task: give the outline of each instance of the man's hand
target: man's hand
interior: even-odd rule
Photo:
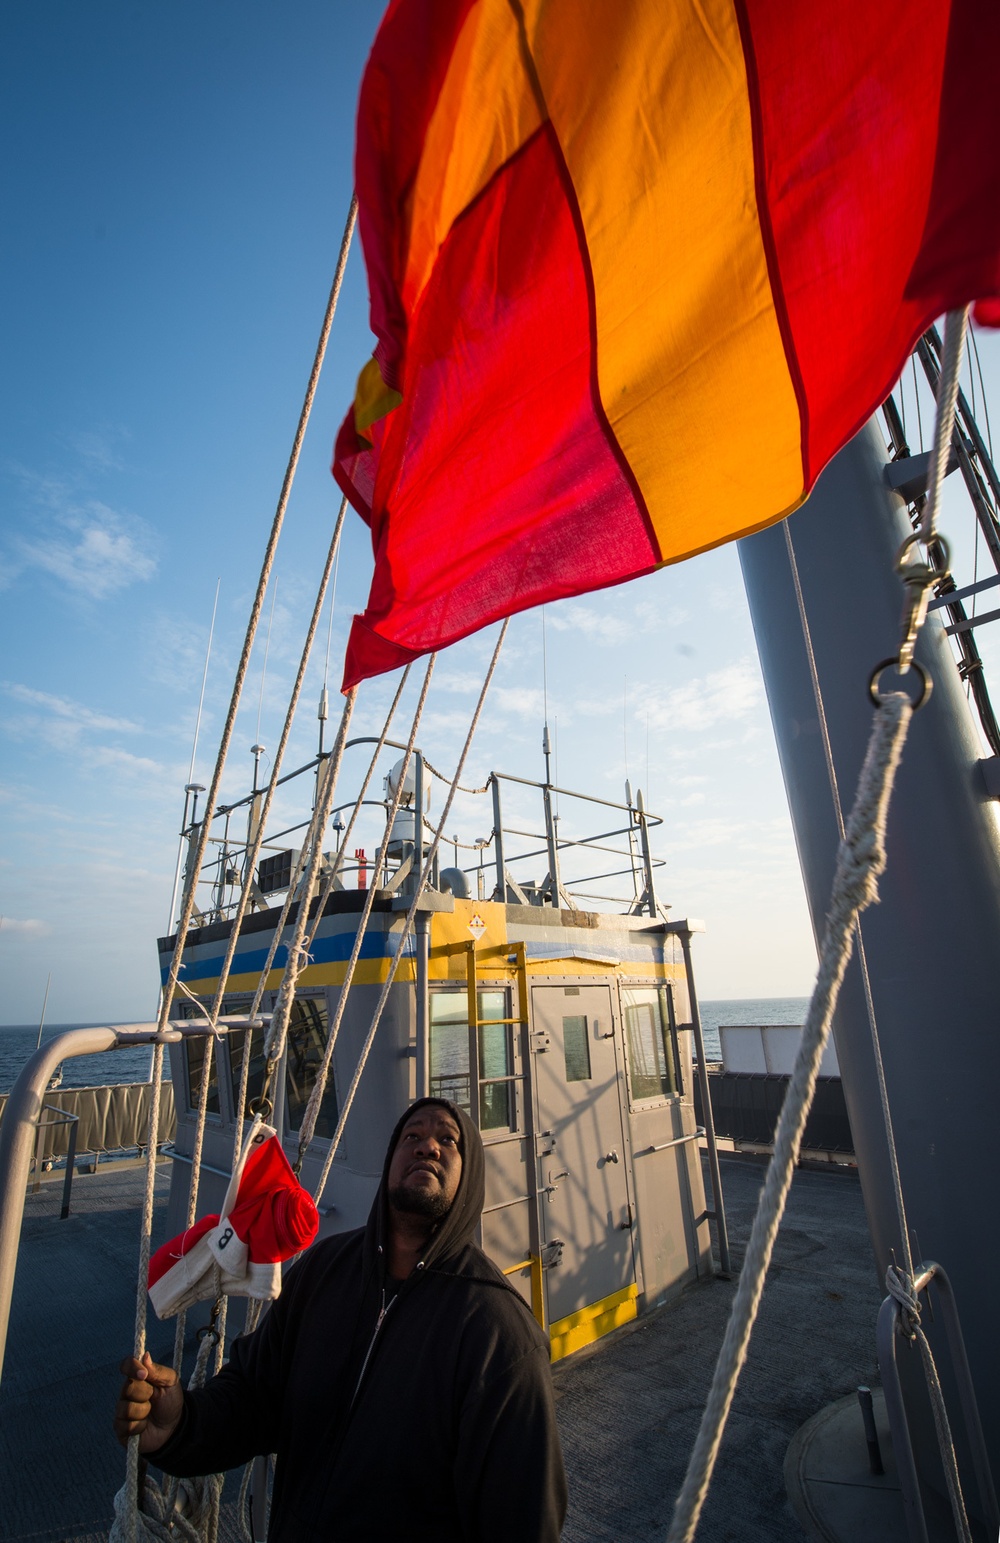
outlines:
[[[125,1378],[116,1407],[114,1425],[119,1441],[125,1446],[130,1436],[140,1434],[139,1450],[144,1454],[151,1454],[166,1444],[178,1426],[183,1412],[183,1392],[177,1375],[172,1368],[154,1363],[147,1351],[141,1361],[131,1356],[124,1359],[120,1368]]]

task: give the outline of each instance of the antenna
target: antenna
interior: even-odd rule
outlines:
[[[213,643],[214,633],[221,582],[221,575],[217,581],[212,613],[192,749],[188,780],[185,790],[185,809],[178,849],[167,927],[168,933],[173,925],[180,881],[184,849],[183,829],[187,826],[188,799],[193,788],[195,765],[209,665]]]
[[[41,1045],[43,1028],[44,1024],[48,996],[52,977],[49,971],[47,979],[43,1001],[36,1044],[36,1051]]]
[[[546,628],[546,608],[544,604],[541,608],[542,642],[543,670],[543,725],[542,748],[545,761],[545,783],[551,782],[550,764],[551,746],[548,724],[547,691],[547,651]]]
[[[324,675],[323,690],[325,695],[328,684],[330,658],[332,642],[332,633],[336,600],[336,594],[339,569],[340,541],[338,542],[335,558],[331,590],[330,609]]]
[[[259,743],[263,699],[265,684],[271,632],[274,615],[278,585],[278,580],[275,576],[265,646],[262,668],[255,739]]]
[[[627,728],[627,674],[624,678],[623,699],[623,738],[624,756],[626,779],[628,776],[628,751]]]

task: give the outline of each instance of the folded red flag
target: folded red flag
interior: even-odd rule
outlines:
[[[161,1319],[172,1316],[194,1302],[226,1294],[270,1300],[281,1292],[280,1264],[308,1247],[318,1233],[319,1219],[315,1203],[299,1183],[272,1127],[259,1125],[251,1131],[228,1188],[221,1215],[209,1215],[157,1250],[150,1261],[148,1286],[154,1309]]]

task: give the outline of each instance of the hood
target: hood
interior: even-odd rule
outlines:
[[[461,1132],[462,1169],[456,1196],[449,1211],[436,1225],[429,1239],[423,1262],[427,1267],[441,1263],[455,1255],[472,1242],[480,1220],[485,1197],[485,1158],[480,1134],[466,1112],[447,1099],[432,1097],[417,1100],[404,1111],[393,1130],[388,1145],[380,1183],[367,1223],[364,1248],[366,1265],[376,1265],[388,1234],[388,1174],[391,1161],[402,1127],[413,1112],[429,1104],[443,1107],[455,1120]]]

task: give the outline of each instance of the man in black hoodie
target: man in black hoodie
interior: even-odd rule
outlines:
[[[172,1369],[128,1358],[115,1424],[121,1440],[139,1431],[140,1449],[168,1474],[189,1476],[228,1469],[264,1453],[278,1453],[268,1543],[395,1543],[403,1539],[418,1543],[556,1543],[565,1513],[566,1487],[553,1406],[547,1341],[524,1303],[472,1240],[484,1202],[484,1155],[479,1133],[464,1111],[442,1099],[422,1099],[409,1108],[392,1133],[380,1184],[366,1228],[318,1242],[288,1274],[281,1295],[254,1334],[234,1342],[229,1363],[200,1392],[183,1392]]]

